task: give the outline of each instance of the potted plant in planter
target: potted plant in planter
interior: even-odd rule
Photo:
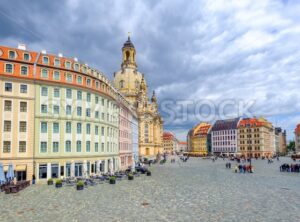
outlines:
[[[112,184],[116,184],[116,177],[115,176],[111,176],[109,179],[109,183]]]
[[[134,178],[133,174],[131,173],[129,173],[128,176],[128,180],[133,180]]]
[[[151,176],[151,171],[148,170],[147,172],[147,176]]]
[[[77,190],[83,190],[84,188],[84,182],[81,180],[77,182],[77,187],[76,185]]]
[[[62,181],[63,180],[60,179],[56,180],[55,185],[56,188],[61,188],[62,186]]]
[[[53,185],[53,179],[51,178],[49,178],[47,182],[48,185]]]

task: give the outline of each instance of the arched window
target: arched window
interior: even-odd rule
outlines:
[[[120,89],[124,88],[124,80],[121,80],[119,84],[119,88],[122,88]]]
[[[144,131],[145,143],[148,143],[149,141],[149,126],[146,122],[144,129]]]
[[[130,53],[131,52],[127,51],[125,52],[126,56],[125,60],[126,58],[126,61],[128,61],[130,56]]]

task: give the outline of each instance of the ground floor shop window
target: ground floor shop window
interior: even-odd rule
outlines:
[[[66,166],[66,177],[71,177],[71,163],[67,163]]]
[[[16,177],[17,181],[27,180],[26,179],[27,172],[25,171],[17,171],[16,173]]]
[[[51,178],[58,178],[59,174],[59,165],[57,164],[51,164]]]
[[[75,163],[75,177],[82,177],[83,165],[82,163]]]
[[[39,166],[39,179],[46,179],[47,177],[47,165],[46,164],[42,164],[40,165]]]
[[[60,176],[64,177],[64,166],[61,166],[60,169]]]

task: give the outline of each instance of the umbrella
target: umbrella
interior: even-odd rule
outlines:
[[[3,168],[3,166],[0,162],[0,185],[6,182],[4,173]]]
[[[14,179],[14,175],[13,166],[12,164],[9,164],[8,171],[6,177],[7,180],[10,181]]]

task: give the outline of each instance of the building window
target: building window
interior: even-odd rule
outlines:
[[[66,115],[71,115],[71,105],[67,105],[66,108]]]
[[[71,133],[71,122],[66,122],[66,133]]]
[[[42,69],[41,72],[41,77],[44,78],[48,78],[48,70],[46,69]]]
[[[135,88],[138,89],[139,89],[139,81],[137,79],[135,82]]]
[[[27,85],[23,84],[21,84],[20,87],[20,93],[27,93],[28,87]]]
[[[69,140],[64,143],[66,144],[65,147],[66,152],[71,152],[71,140],[70,142]]]
[[[72,74],[68,73],[67,76],[67,82],[72,82]]]
[[[104,152],[105,146],[104,148],[104,143],[101,143],[101,152]]]
[[[19,132],[26,132],[27,130],[27,125],[26,121],[20,121],[19,124]]]
[[[71,99],[72,99],[72,90],[70,89],[66,89],[66,98]]]
[[[71,63],[68,61],[65,62],[65,67],[68,69],[72,68],[71,67]]]
[[[45,164],[40,164],[39,167],[39,179],[47,179],[47,165]]]
[[[60,66],[60,60],[57,58],[55,58],[54,61],[54,66]]]
[[[28,67],[26,66],[21,66],[21,75],[28,75]]]
[[[77,123],[77,134],[81,134],[82,132],[82,124],[81,123]]]
[[[54,134],[58,134],[59,132],[59,123],[53,123],[53,132]]]
[[[41,122],[41,133],[47,133],[47,122]]]
[[[4,103],[4,111],[11,111],[12,109],[12,101],[8,100],[5,100]]]
[[[54,97],[59,98],[60,96],[60,89],[58,88],[54,88]]]
[[[8,73],[12,74],[13,72],[13,64],[6,64],[5,67],[5,72]]]
[[[11,151],[11,141],[3,141],[3,153],[10,153]]]
[[[53,108],[53,114],[59,114],[59,106],[58,105],[54,105]]]
[[[95,135],[98,135],[99,133],[99,127],[97,126],[95,126]]]
[[[12,92],[12,83],[7,83],[6,81],[5,86],[5,91],[8,92]]]
[[[11,121],[4,121],[4,132],[11,132]]]
[[[60,72],[56,70],[55,69],[53,76],[54,80],[60,80]]]
[[[9,59],[15,59],[16,57],[16,52],[14,51],[9,51]]]
[[[91,94],[89,93],[86,94],[87,98],[87,102],[91,102]]]
[[[82,107],[77,107],[77,116],[82,116]]]
[[[124,80],[121,80],[119,83],[119,87],[120,89],[124,88]]]
[[[86,144],[86,152],[90,152],[90,141],[87,141]]]
[[[41,113],[47,113],[47,105],[43,104],[41,106]]]
[[[19,141],[19,152],[21,153],[25,153],[26,151],[26,141]]]
[[[41,90],[41,95],[44,96],[48,96],[48,88],[46,87],[42,87]]]
[[[99,111],[96,111],[95,114],[95,118],[99,118]]]
[[[74,69],[75,71],[79,71],[79,64],[77,63],[74,64]]]
[[[76,150],[77,152],[81,152],[81,141],[77,141],[76,144]]]
[[[42,153],[46,153],[47,151],[47,142],[41,142],[40,145],[40,152]]]
[[[105,116],[105,115],[106,114],[102,113],[102,117],[101,117],[104,122]]]
[[[86,134],[90,134],[90,124],[86,124]]]
[[[59,142],[53,142],[53,152],[56,153],[59,151]]]
[[[104,136],[105,132],[105,131],[104,127],[101,127],[101,135]]]
[[[49,58],[45,56],[43,56],[43,60],[42,58],[43,64],[49,64]]]
[[[95,152],[99,152],[99,149],[98,144],[99,146],[98,142],[95,142]]]
[[[30,54],[28,53],[24,53],[23,56],[24,61],[30,61]]]
[[[82,100],[82,92],[81,91],[77,91],[77,100]]]
[[[95,83],[96,85],[97,90],[99,87],[99,82],[97,80]]]
[[[83,73],[86,73],[87,71],[87,69],[84,65],[82,68]]]
[[[147,123],[146,122],[144,129],[145,133],[144,131],[145,143],[147,143],[149,142],[149,127]]]
[[[27,112],[27,102],[20,102],[20,112]]]
[[[88,108],[86,110],[86,117],[91,117],[91,110],[92,109]]]
[[[95,102],[97,105],[99,101],[99,97],[97,96],[95,96]]]
[[[78,84],[82,84],[82,77],[81,76],[77,76],[77,82]]]
[[[86,85],[89,86],[91,85],[91,79],[87,79],[86,81]]]

